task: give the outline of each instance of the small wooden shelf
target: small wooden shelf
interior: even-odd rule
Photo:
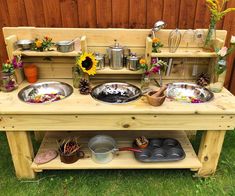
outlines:
[[[97,70],[97,74],[142,74],[143,72],[142,70],[134,71],[130,70],[126,68],[125,68],[118,70],[114,70],[108,67],[105,67],[105,68],[101,70]]]
[[[162,48],[160,53],[152,53],[151,56],[154,57],[159,57],[174,58],[178,58],[182,57],[187,58],[206,58],[217,57],[216,53],[214,52],[206,52],[201,48],[178,48],[176,52],[174,53],[169,52],[169,48]]]
[[[57,150],[58,146],[57,145],[56,140],[75,136],[79,136],[84,151],[86,155],[86,157],[77,161],[76,163],[72,164],[65,164],[61,162],[59,156],[55,159],[48,163],[40,165],[34,163],[30,166],[37,172],[41,172],[43,170],[48,170],[71,169],[161,169],[182,168],[186,168],[190,169],[194,171],[199,169],[202,165],[194,151],[193,148],[184,131],[164,131],[160,132],[154,131],[147,131],[143,132],[139,131],[130,131],[120,132],[116,131],[100,132],[90,131],[88,132],[47,132],[43,140],[38,153],[44,152],[49,149],[53,149]],[[136,137],[140,135],[144,135],[148,137],[169,137],[177,139],[181,144],[186,154],[186,158],[183,160],[174,162],[156,163],[143,163],[136,160],[132,152],[122,152],[118,153],[115,157],[110,163],[104,164],[98,164],[94,162],[91,158],[90,153],[87,147],[88,139],[98,134],[106,134],[110,135],[115,138],[118,143],[118,147],[127,146],[131,146],[132,142]]]
[[[27,56],[34,57],[32,56],[39,57],[45,57],[49,56],[49,57],[53,56],[62,57],[74,57],[78,56],[79,52],[75,51],[64,53],[56,51],[47,51],[43,52],[35,51],[31,51],[27,50],[23,51],[19,49],[14,51],[13,50],[13,55],[18,55]]]

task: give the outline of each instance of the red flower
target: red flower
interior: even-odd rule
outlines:
[[[159,66],[154,66],[156,67],[153,67],[151,71],[154,73],[155,73],[159,72],[160,68]]]

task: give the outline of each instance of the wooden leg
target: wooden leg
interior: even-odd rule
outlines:
[[[11,132],[7,131],[6,133],[10,150],[12,155],[12,159],[14,164],[16,175],[19,178],[35,178],[35,172],[31,169],[31,165],[34,157],[33,148],[29,132],[23,131],[17,131]]]
[[[42,141],[43,137],[44,139],[45,133],[44,131],[43,131],[34,131],[35,140],[39,142]]]
[[[202,169],[201,167],[198,171],[198,176],[202,177],[206,177],[215,173],[217,166],[223,143],[226,131],[222,130],[224,131],[205,131],[203,134],[202,138],[198,155],[199,159],[200,160],[202,164]]]

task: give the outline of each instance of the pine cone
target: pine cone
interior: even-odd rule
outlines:
[[[91,92],[91,89],[89,81],[85,79],[81,79],[79,84],[79,88],[80,94],[87,95]]]
[[[210,81],[210,77],[208,73],[203,73],[199,74],[196,80],[196,84],[204,87],[205,86],[209,85]]]

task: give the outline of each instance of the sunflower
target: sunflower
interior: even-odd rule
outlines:
[[[91,53],[86,53],[86,52],[82,54],[77,60],[77,65],[81,68],[83,72],[88,73],[90,75],[92,75],[96,74],[96,70],[97,60],[96,61],[95,56]]]

